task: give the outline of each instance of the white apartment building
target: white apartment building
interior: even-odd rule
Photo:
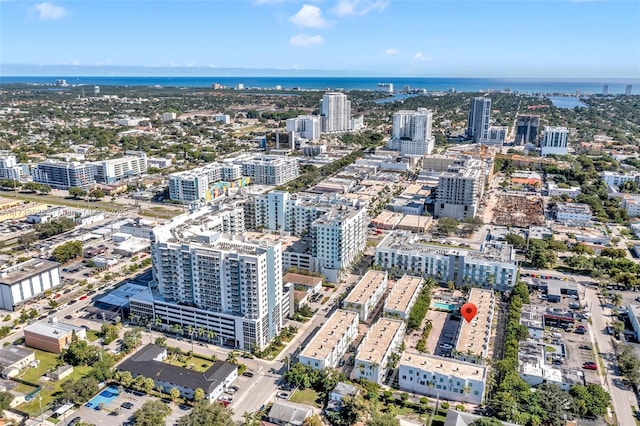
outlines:
[[[435,139],[432,135],[432,125],[433,113],[429,110],[425,108],[418,108],[418,111],[404,110],[399,111],[393,115],[393,127],[392,136],[388,145],[390,149],[399,150],[401,155],[414,156],[422,156],[431,154],[435,145]]]
[[[489,289],[472,288],[469,293],[468,302],[474,304],[477,308],[477,315],[469,322],[462,320],[455,347],[455,358],[463,361],[482,364],[488,355],[489,341],[490,340],[494,311],[495,299],[493,290]]]
[[[516,284],[517,262],[515,256],[515,251],[511,245],[497,242],[485,242],[479,250],[451,248],[427,244],[420,240],[417,235],[405,232],[395,231],[388,234],[378,245],[375,252],[375,264],[379,266],[384,270],[395,268],[401,272],[413,275],[424,275],[431,276],[442,284],[452,281],[457,286],[470,285],[491,288],[501,291],[509,290]]]
[[[552,155],[566,155],[568,152],[568,129],[565,127],[556,127],[546,126],[545,128],[543,137],[541,143],[541,156]]]
[[[226,125],[231,123],[231,120],[230,115],[226,114],[215,114],[213,117],[216,122],[220,122]]]
[[[626,182],[635,182],[640,184],[640,173],[634,172],[628,173],[620,173],[609,171],[603,171],[602,174],[602,178],[604,182],[607,186],[614,186],[619,187]]]
[[[146,154],[142,153],[137,156],[129,156],[113,159],[93,162],[94,172],[94,177],[97,183],[110,184],[125,181],[134,177],[144,175],[147,171],[147,159]]]
[[[177,117],[175,112],[164,112],[166,113],[162,113],[162,121],[165,122],[169,122],[175,120],[176,118]]]
[[[623,194],[621,207],[625,209],[629,217],[636,217],[640,216],[640,195]]]
[[[483,143],[498,145],[502,145],[506,140],[507,135],[508,131],[508,126],[489,126],[487,134],[487,138]]]
[[[216,222],[209,219],[210,209],[204,209],[191,215],[187,214],[179,216],[166,225],[157,226],[153,231],[151,250],[153,262],[153,276],[160,293],[158,297],[143,295],[131,298],[131,312],[142,318],[160,318],[167,328],[172,324],[188,325],[216,332],[219,342],[245,350],[262,349],[281,331],[283,320],[283,297],[281,247],[280,242],[245,241],[238,237],[231,239],[224,238],[220,233],[210,229]],[[244,220],[229,213],[227,219],[237,221],[236,226],[242,227]]]
[[[354,367],[353,372],[356,380],[362,378],[380,384],[382,383],[389,369],[389,362],[393,353],[398,352],[398,348],[402,345],[406,326],[404,321],[387,318],[381,318],[374,324],[373,324],[363,339],[354,361]]]
[[[385,301],[383,309],[383,314],[385,317],[396,318],[404,320],[407,318],[421,291],[424,284],[424,278],[405,274],[402,278],[397,281]]]
[[[476,217],[484,189],[485,176],[484,165],[482,161],[475,159],[458,159],[449,165],[447,171],[439,174],[436,195],[434,214],[437,217],[450,217],[459,220]]]
[[[572,225],[579,225],[588,223],[591,221],[593,214],[587,204],[569,203],[561,203],[557,203],[555,208],[556,216],[556,220],[564,224]]]
[[[265,155],[246,161],[242,163],[242,171],[243,175],[250,178],[252,183],[256,184],[275,185],[281,185],[297,178],[299,174],[298,162],[297,158],[276,156],[269,156]]]
[[[297,247],[289,247],[283,254],[284,268],[295,267],[321,273],[332,282],[336,282],[341,269],[348,267],[364,248],[366,243],[367,211],[366,206],[354,200],[335,196],[292,194],[282,191],[273,191],[256,197],[246,204],[245,216],[250,228],[291,233],[298,236],[306,236],[307,249],[302,250]]]
[[[346,352],[350,344],[358,334],[358,313],[341,310],[337,310],[333,314],[320,329],[309,343],[303,348],[298,357],[301,363],[311,368],[321,370],[327,368],[336,368],[340,359]]]
[[[399,362],[398,382],[400,390],[438,398],[438,399],[468,403],[481,404],[484,398],[487,372],[485,367],[481,365],[468,363],[454,359],[410,352],[406,351],[402,356]]]
[[[384,294],[387,288],[388,282],[388,275],[386,271],[368,270],[365,274],[353,288],[344,300],[342,304],[342,309],[353,311],[358,313],[361,322],[365,322],[373,311],[380,299]]]
[[[24,302],[42,295],[47,291],[59,286],[61,282],[59,267],[58,263],[42,259],[35,258],[0,270],[0,309],[11,311]]]
[[[351,103],[344,93],[330,92],[325,94],[320,102],[321,130],[324,133],[334,133],[347,132],[352,130],[351,110]]]
[[[67,162],[52,160],[47,160],[41,163],[38,163],[32,171],[32,177],[34,182],[46,184],[56,189],[68,189],[73,187],[77,187],[87,189],[95,184],[94,171],[93,165],[89,163]]]
[[[549,182],[547,185],[548,196],[559,196],[566,195],[571,198],[577,197],[581,192],[581,188],[579,187],[560,188],[558,185],[553,182]]]
[[[22,179],[25,175],[24,171],[24,167],[18,163],[15,155],[10,152],[6,151],[0,151],[0,179],[14,180],[18,180]]]
[[[286,120],[286,130],[294,133],[299,137],[309,140],[319,140],[321,133],[321,121],[319,116],[301,115],[300,116]]]

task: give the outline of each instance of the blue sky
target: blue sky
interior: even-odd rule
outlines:
[[[346,71],[368,75],[409,75],[439,77],[516,77],[555,78],[640,77],[640,0],[507,0],[497,1],[475,0],[238,0],[234,1],[202,0],[106,0],[44,1],[0,0],[0,64],[7,70],[15,69],[6,65],[64,65],[95,73],[118,66],[171,67],[175,69],[205,69],[211,74],[216,68],[279,69]]]

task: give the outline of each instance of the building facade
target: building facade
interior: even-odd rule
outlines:
[[[566,155],[568,152],[568,129],[565,127],[554,127],[546,126],[541,143],[541,156],[552,155]]]
[[[286,131],[293,132],[300,137],[309,140],[319,140],[321,133],[321,121],[319,116],[303,115],[286,120]]]
[[[375,264],[385,270],[394,268],[407,274],[433,277],[437,282],[444,284],[452,282],[457,286],[471,285],[504,291],[513,288],[516,282],[517,266],[515,251],[511,245],[494,242],[485,242],[479,251],[438,246],[423,243],[417,235],[395,231],[387,235],[376,247],[375,258]]]
[[[515,144],[517,145],[536,144],[539,132],[540,124],[540,117],[533,115],[518,115],[516,123],[516,133]]]
[[[393,125],[392,136],[389,142],[389,148],[400,151],[400,155],[415,156],[422,156],[431,154],[435,145],[435,139],[432,134],[432,123],[433,113],[425,108],[420,108],[416,111],[406,110],[399,111],[393,115]]]
[[[39,296],[43,295],[45,291],[58,287],[61,283],[59,267],[58,263],[42,259],[35,258],[4,269],[0,271],[0,308],[5,310],[12,311],[24,302]]]
[[[434,217],[450,217],[459,220],[476,217],[484,190],[485,174],[483,164],[480,160],[474,159],[457,159],[448,166],[447,172],[439,173],[434,212]]]
[[[146,154],[143,153],[139,156],[129,156],[96,162],[92,163],[94,167],[94,177],[97,183],[111,184],[128,180],[135,177],[141,176],[147,172],[147,161]]]
[[[356,380],[362,378],[382,385],[382,383],[389,369],[389,363],[393,354],[399,352],[398,348],[402,345],[406,326],[403,321],[389,318],[381,318],[374,324],[373,324],[363,339],[355,358],[353,372]]]
[[[401,279],[396,282],[385,301],[383,309],[383,314],[385,317],[394,318],[405,320],[408,316],[423,287],[424,281],[422,277],[407,275],[405,274]]]
[[[343,309],[353,311],[358,313],[361,322],[367,321],[386,290],[388,283],[388,275],[386,271],[369,270],[365,274],[352,289],[342,303]]]
[[[38,183],[47,184],[53,188],[66,190],[73,187],[88,189],[92,187],[96,182],[94,176],[94,166],[89,163],[67,162],[52,160],[47,160],[44,162],[38,163],[32,172],[33,181]]]
[[[457,401],[466,403],[481,404],[484,398],[487,372],[484,366],[432,355],[414,353],[406,351],[402,356],[399,362],[398,380],[400,390],[452,401]]]
[[[299,362],[310,368],[322,370],[326,368],[333,368],[337,367],[340,359],[345,354],[351,343],[358,334],[358,328],[359,318],[357,313],[343,310],[336,310],[320,329],[309,343],[303,348],[298,357]]]
[[[18,164],[17,160],[15,155],[10,152],[6,151],[0,151],[0,179],[13,180],[20,180],[25,177],[25,173],[23,165]]]
[[[468,121],[467,136],[471,138],[475,143],[486,141],[488,138],[489,125],[491,109],[491,99],[483,97],[474,97],[472,101],[468,117]]]
[[[262,156],[242,163],[242,171],[243,175],[250,178],[252,183],[256,184],[275,185],[281,185],[297,178],[299,174],[298,162],[297,158],[276,156]]]
[[[351,109],[351,103],[344,93],[334,92],[325,93],[320,103],[321,131],[324,133],[333,133],[348,132],[352,130]]]
[[[81,340],[86,340],[86,328],[75,326],[71,324],[60,323],[53,319],[48,322],[39,322],[29,325],[24,328],[25,345],[30,347],[57,354],[61,353],[71,342],[74,336]]]

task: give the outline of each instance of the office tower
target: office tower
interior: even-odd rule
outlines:
[[[41,163],[38,163],[32,172],[33,181],[39,183],[46,184],[57,189],[68,189],[73,187],[77,187],[86,189],[95,184],[94,173],[94,166],[90,163],[68,162],[53,160],[47,160]]]
[[[458,220],[462,220],[466,218],[473,218],[477,214],[484,187],[484,171],[483,162],[476,159],[458,159],[448,166],[447,172],[443,172],[439,175],[434,214],[437,217],[450,217]]]
[[[630,96],[632,93],[632,85],[630,84],[626,86],[625,90],[625,94],[626,96]]]
[[[467,136],[477,143],[484,141],[488,138],[488,134],[491,106],[491,98],[477,97],[472,100],[470,111],[469,110]]]
[[[343,93],[332,92],[326,93],[320,103],[321,127],[323,133],[327,133],[346,132],[351,130],[351,103]]]
[[[320,138],[321,128],[320,117],[307,115],[302,115],[297,117],[286,120],[286,130],[292,132],[296,133],[296,135],[302,138],[310,140],[316,140]]]
[[[602,90],[602,94],[603,96],[607,96],[608,94],[609,87],[608,85],[604,85]]]
[[[432,135],[432,120],[433,116],[432,112],[424,108],[420,108],[416,111],[408,110],[403,110],[399,111],[393,115],[393,124],[392,137],[389,142],[389,148],[399,150],[402,155],[416,155],[423,156],[432,153],[435,143],[435,139]]]
[[[153,263],[153,275],[159,294],[152,296],[148,294],[131,297],[131,312],[139,318],[145,318],[151,315],[167,327],[177,324],[185,329],[190,326],[196,329],[210,330],[216,333],[215,342],[245,350],[262,349],[281,331],[283,294],[281,252],[280,242],[250,241],[224,238],[219,232],[211,231],[208,223],[212,220],[209,209],[204,209],[186,217],[180,217],[165,225],[153,229],[151,250]],[[229,219],[236,215],[226,215]]]
[[[541,142],[541,155],[543,156],[555,154],[556,155],[565,155],[568,151],[568,129],[565,127],[554,127],[546,126],[545,129],[543,138]]]
[[[516,132],[515,145],[524,145],[528,143],[536,143],[538,136],[540,124],[540,117],[533,115],[518,115],[516,123]]]

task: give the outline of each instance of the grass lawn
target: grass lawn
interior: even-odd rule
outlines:
[[[27,385],[20,383],[17,386],[12,389],[12,391],[18,392],[20,393],[27,394],[35,390],[36,388],[32,386]]]
[[[99,331],[91,330],[86,330],[86,333],[87,339],[89,342],[93,342],[99,339],[98,332]]]
[[[318,408],[321,406],[317,401],[318,397],[319,397],[317,392],[311,389],[305,389],[303,390],[297,390],[290,396],[290,401],[304,404],[312,406]]]
[[[199,358],[182,356],[183,362],[181,362],[177,357],[173,358],[175,359],[169,358],[164,362],[180,367],[187,368],[192,364],[194,364],[193,371],[204,372],[213,365],[213,362]]]

